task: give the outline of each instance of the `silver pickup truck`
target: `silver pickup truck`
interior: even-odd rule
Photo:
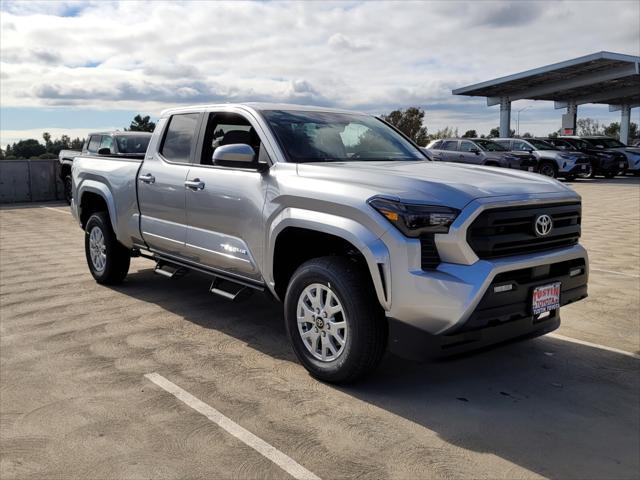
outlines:
[[[431,162],[420,148],[384,121],[369,115],[338,110],[287,105],[251,104],[178,108],[163,112],[143,160],[84,154],[74,159],[72,211],[84,230],[86,257],[90,271],[98,283],[112,284],[124,281],[132,255],[155,260],[157,274],[176,278],[192,270],[211,276],[211,292],[231,300],[242,298],[250,291],[261,291],[284,303],[285,326],[298,359],[316,377],[329,382],[351,382],[375,368],[386,350],[404,357],[418,359],[458,353],[515,338],[541,335],[559,327],[559,307],[587,297],[588,257],[580,244],[581,200],[575,192],[553,179],[530,173],[489,167]]]

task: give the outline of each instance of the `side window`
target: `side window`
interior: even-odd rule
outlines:
[[[514,140],[512,149],[515,151],[527,151],[531,149],[525,142],[519,141],[515,141]]]
[[[190,163],[191,157],[194,145],[194,139],[196,135],[196,130],[198,126],[199,113],[191,113],[187,114],[176,114],[171,117],[165,135],[160,153],[169,161],[181,163]]]
[[[99,148],[100,149],[105,148],[109,148],[112,153],[114,153],[113,144],[113,138],[109,135],[103,135],[102,138]]]
[[[476,148],[475,144],[471,143],[473,142],[466,141],[462,141],[460,147],[460,151],[465,152],[471,152],[472,149]]]
[[[199,163],[203,165],[213,165],[212,156],[216,149],[221,146],[235,144],[245,144],[251,146],[254,150],[257,157],[261,154],[261,141],[255,130],[247,120],[242,116],[237,113],[210,113],[207,121],[207,125],[204,137],[201,157]]]
[[[442,141],[436,141],[431,147],[431,149],[441,149],[442,145]]]
[[[443,150],[452,151],[456,151],[458,142],[456,141],[443,141],[441,149]]]
[[[100,145],[102,136],[98,135],[93,135],[92,137],[91,135],[87,148],[89,152],[93,153],[97,153],[98,150]]]

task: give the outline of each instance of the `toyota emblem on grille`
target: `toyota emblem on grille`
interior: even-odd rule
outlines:
[[[539,237],[543,237],[548,235],[551,231],[553,227],[553,222],[551,218],[548,214],[542,214],[537,216],[534,222],[534,226],[535,234]]]

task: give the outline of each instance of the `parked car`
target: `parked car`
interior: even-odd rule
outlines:
[[[64,186],[65,197],[68,203],[71,203],[72,189],[72,167],[74,158],[82,154],[109,155],[132,158],[143,158],[152,134],[148,132],[115,131],[113,132],[98,132],[89,134],[83,145],[82,151],[68,150],[61,150],[59,154],[59,161],[61,165],[60,172],[60,178],[63,182]]]
[[[610,151],[617,151],[622,153],[626,156],[628,164],[626,172],[636,175],[640,175],[640,148],[626,146],[625,144],[614,138],[603,136],[584,136],[579,138],[581,138],[595,148]]]
[[[261,291],[284,303],[285,325],[296,356],[312,375],[329,382],[352,382],[376,367],[385,350],[414,359],[457,353],[518,337],[542,335],[560,326],[559,307],[587,297],[588,257],[580,243],[581,202],[579,194],[551,178],[520,171],[429,161],[415,143],[380,119],[364,114],[314,107],[260,104],[224,104],[171,109],[163,112],[143,160],[86,154],[74,158],[72,211],[85,233],[85,251],[89,270],[99,284],[115,284],[125,280],[132,255],[155,261],[157,273],[174,279],[192,270],[211,276],[210,292],[230,300],[242,298],[247,292]]]
[[[626,157],[623,153],[613,150],[600,149],[593,146],[588,142],[577,137],[557,137],[544,139],[562,151],[569,152],[577,151],[588,155],[591,166],[589,177],[593,178],[599,174],[607,178],[611,178],[623,172],[627,167],[627,161]]]
[[[67,203],[71,203],[72,189],[72,183],[71,170],[74,158],[82,154],[82,151],[70,150],[61,150],[58,156],[60,167],[59,173],[60,179],[63,183],[64,187],[64,195]]]
[[[568,180],[573,180],[579,175],[589,175],[590,169],[590,162],[588,156],[579,152],[565,152],[560,150],[548,142],[537,139],[529,138],[496,138],[495,141],[511,151],[516,152],[529,152],[536,156],[539,163],[538,165],[539,173],[553,178],[562,177]]]
[[[432,141],[426,148],[427,155],[433,160],[510,168],[532,172],[537,171],[538,160],[528,152],[509,152],[505,147],[490,140],[477,138],[449,138]]]

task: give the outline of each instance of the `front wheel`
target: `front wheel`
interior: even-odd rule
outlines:
[[[295,353],[301,363],[313,376],[321,380],[334,383],[350,383],[364,376],[377,367],[386,349],[387,327],[383,312],[377,300],[371,281],[363,267],[357,262],[344,257],[322,257],[308,261],[299,267],[291,278],[285,298],[285,316],[286,328]]]
[[[130,253],[123,245],[119,243],[111,226],[110,220],[107,214],[103,212],[99,212],[92,215],[87,222],[85,230],[85,251],[87,262],[91,273],[97,283],[113,285],[121,283],[127,275],[130,264]]]
[[[556,168],[553,164],[548,162],[545,162],[540,165],[539,169],[539,173],[545,176],[547,176],[551,178],[556,178],[557,174]]]

